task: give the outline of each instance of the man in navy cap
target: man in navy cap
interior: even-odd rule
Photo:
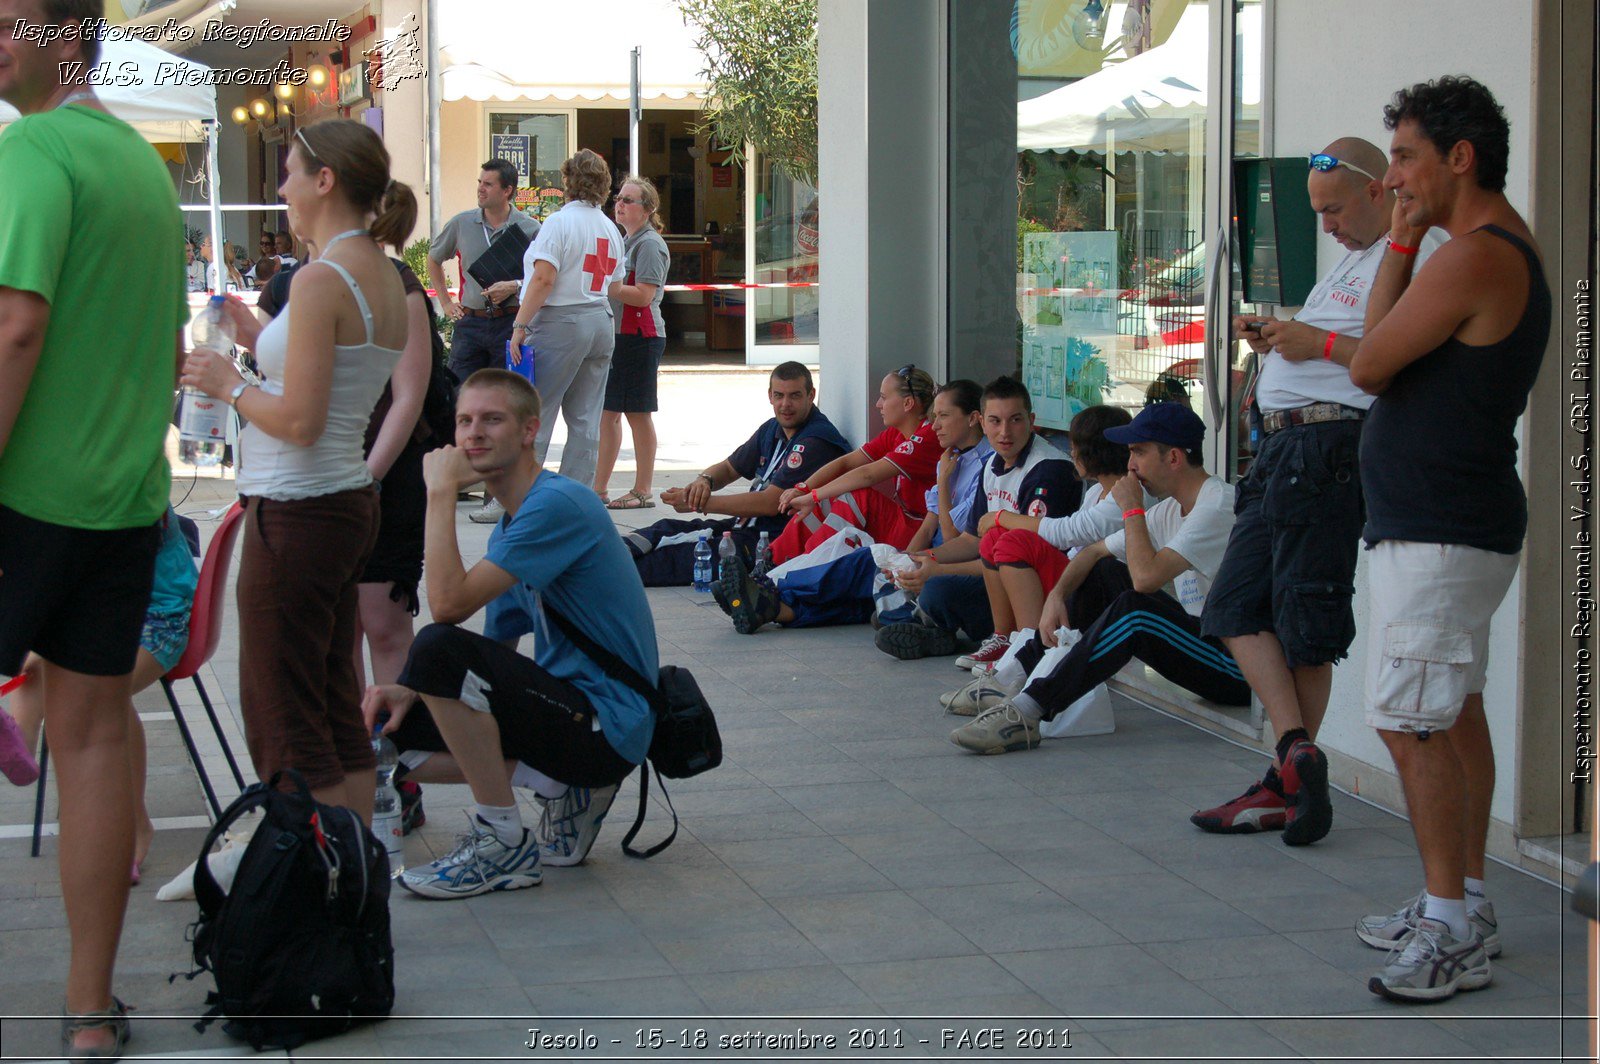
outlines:
[[[1203,469],[1201,453],[1205,424],[1184,404],[1169,402],[1146,407],[1128,426],[1106,429],[1106,439],[1130,446],[1129,471],[1111,491],[1123,509],[1124,529],[1078,552],[1046,599],[1038,632],[987,683],[999,683],[1009,697],[951,733],[953,743],[978,753],[1003,753],[1039,745],[1041,723],[1076,705],[1135,657],[1200,697],[1231,705],[1248,705],[1251,692],[1234,660],[1219,640],[1201,637],[1200,615],[1233,526],[1233,487]],[[1109,732],[1114,726],[1108,714],[1073,733]],[[1145,490],[1161,501],[1144,510]],[[1064,653],[1046,654],[1059,645],[1071,647]]]

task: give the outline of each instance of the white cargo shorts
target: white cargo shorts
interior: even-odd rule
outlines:
[[[1367,723],[1380,730],[1417,732],[1449,729],[1456,722],[1466,697],[1484,690],[1491,618],[1505,596],[1521,556],[1501,554],[1469,546],[1384,540],[1369,552],[1369,619],[1365,694]]]

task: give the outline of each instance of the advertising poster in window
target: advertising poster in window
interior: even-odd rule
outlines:
[[[492,135],[492,157],[510,161],[516,167],[519,187],[527,187],[533,184],[533,137],[525,134],[496,133]]]
[[[1022,378],[1030,393],[1038,427],[1065,430],[1076,412],[1104,401],[1111,384],[1107,353],[1115,349],[1116,321],[1117,234],[1111,232],[1026,233],[1019,305],[1022,324]]]

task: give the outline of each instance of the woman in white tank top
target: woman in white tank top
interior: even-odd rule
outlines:
[[[247,512],[237,592],[241,625],[241,706],[252,760],[261,779],[288,768],[303,775],[320,802],[354,808],[370,821],[375,760],[362,718],[352,655],[359,578],[377,534],[378,496],[363,456],[363,434],[375,405],[406,344],[408,321],[403,285],[379,244],[401,245],[415,223],[417,207],[410,189],[389,179],[389,156],[377,134],[360,123],[340,119],[313,124],[294,133],[280,190],[295,236],[320,252],[293,277],[288,309],[262,328],[241,304],[229,305],[242,345],[253,347],[265,379],[259,387],[244,381],[229,360],[206,351],[189,353],[182,382],[235,405],[247,425],[240,437],[239,491]]]

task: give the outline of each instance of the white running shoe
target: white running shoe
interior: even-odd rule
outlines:
[[[614,784],[600,788],[570,787],[565,795],[547,802],[536,832],[544,864],[554,867],[568,867],[583,863],[593,846],[603,821],[616,796],[620,785]]]
[[[533,833],[524,829],[519,845],[509,846],[501,842],[489,826],[468,811],[469,831],[458,838],[452,853],[429,864],[407,869],[398,880],[402,887],[419,896],[437,899],[465,898],[491,892],[511,890],[538,885],[541,881],[540,848]]]

